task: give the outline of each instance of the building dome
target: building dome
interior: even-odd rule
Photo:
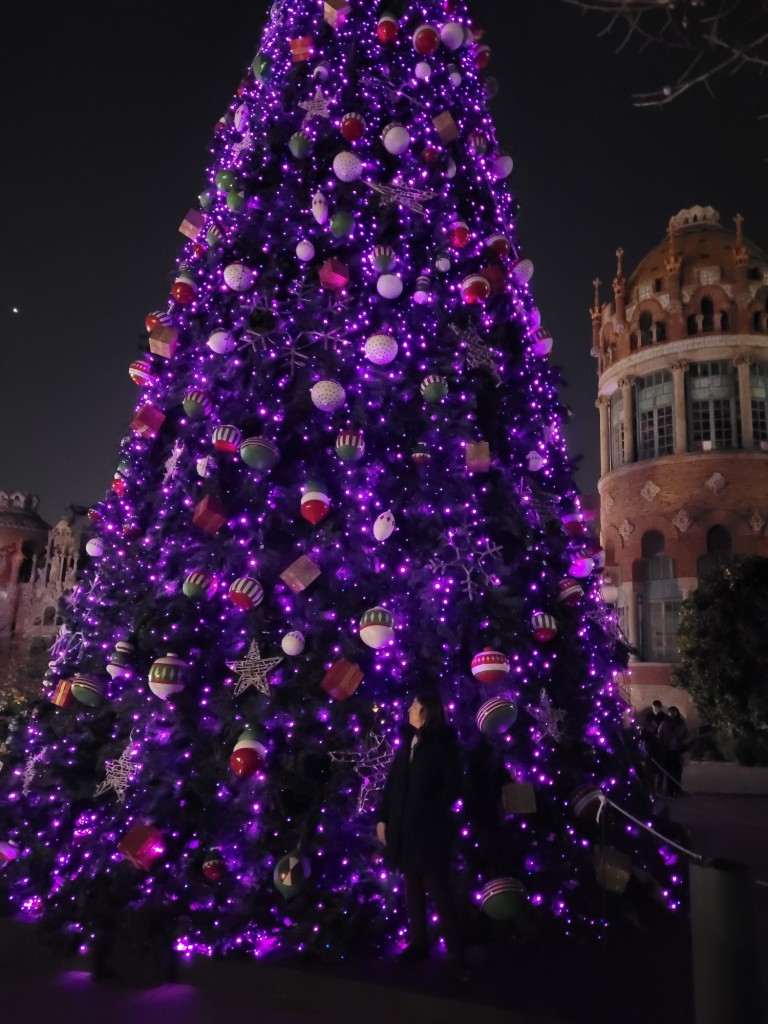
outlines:
[[[50,527],[37,513],[38,498],[34,495],[28,495],[21,492],[8,492],[0,490],[0,537],[16,541],[20,536],[24,539],[37,540],[42,540],[43,547]]]

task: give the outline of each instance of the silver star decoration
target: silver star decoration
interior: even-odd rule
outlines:
[[[306,111],[304,118],[302,122],[302,126],[317,118],[330,119],[329,100],[323,94],[321,88],[317,86],[314,96],[310,99],[299,103],[298,106]]]
[[[94,792],[94,796],[98,796],[113,789],[119,802],[124,802],[128,787],[138,772],[138,767],[132,762],[133,748],[133,743],[129,742],[118,759],[105,760],[106,776]]]
[[[253,640],[245,658],[239,661],[226,663],[228,668],[239,675],[235,688],[234,694],[235,698],[250,687],[254,687],[263,694],[268,695],[270,691],[270,684],[266,678],[267,673],[283,661],[283,657],[262,658],[258,642]]]
[[[374,182],[366,181],[366,185],[379,194],[383,205],[398,204],[424,216],[427,214],[422,202],[435,198],[436,193],[426,190],[419,189],[393,182],[387,185]]]
[[[43,760],[45,753],[45,748],[37,753],[28,757],[25,766],[23,776],[23,782],[22,791],[25,796],[29,794],[36,775],[38,763]]]
[[[171,454],[165,463],[165,474],[163,480],[163,486],[167,485],[177,474],[179,466],[179,462],[184,451],[184,445],[182,441],[177,438],[174,444]]]
[[[364,751],[330,751],[330,758],[336,763],[352,765],[355,772],[362,780],[358,801],[358,814],[373,809],[375,795],[383,789],[394,754],[393,748],[386,736],[371,732],[366,739],[366,745]]]
[[[561,725],[566,713],[563,709],[554,708],[545,689],[541,689],[539,700],[539,706],[526,705],[526,711],[538,722],[541,736],[549,736],[558,741],[561,737]]]
[[[460,346],[464,351],[465,360],[470,369],[485,369],[496,382],[497,387],[503,382],[498,369],[494,355],[484,343],[476,329],[471,325],[463,329],[454,324],[450,324],[449,329],[459,342]]]
[[[239,160],[239,159],[244,151],[251,151],[254,147],[254,140],[252,135],[248,130],[242,134],[241,139],[233,144],[231,148],[234,156]]]

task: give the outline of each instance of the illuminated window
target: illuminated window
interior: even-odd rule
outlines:
[[[641,548],[643,563],[642,575],[643,591],[638,604],[640,632],[643,658],[647,661],[660,662],[673,662],[677,656],[677,634],[681,596],[675,574],[674,562],[665,552],[665,543],[663,535],[657,531],[649,531],[642,537]]]
[[[637,379],[636,386],[638,455],[640,460],[672,454],[674,450],[673,381],[668,371],[661,371]]]
[[[722,361],[695,363],[690,366],[688,373],[688,388],[689,398],[688,411],[690,444],[693,450],[708,450],[737,447],[739,442],[737,383],[736,372],[729,361]]]

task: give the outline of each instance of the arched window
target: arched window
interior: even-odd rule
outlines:
[[[654,339],[653,334],[653,320],[650,312],[645,311],[640,314],[639,319],[640,343],[641,347],[646,347],[651,345]]]
[[[637,379],[636,384],[636,401],[638,456],[640,460],[653,458],[674,453],[673,407],[674,399],[672,377],[668,371],[660,371]]]
[[[739,447],[739,432],[736,372],[730,360],[692,363],[688,372],[688,404],[689,438],[692,450],[709,450]]]
[[[750,378],[753,436],[756,447],[768,447],[768,363],[761,361],[754,361],[750,367]]]
[[[656,333],[656,338],[657,342],[662,342],[666,341],[666,325],[664,321],[658,321],[655,323]]]
[[[681,597],[675,573],[674,561],[665,551],[665,539],[659,531],[647,531],[641,540],[642,570],[642,594],[638,595],[639,624],[643,658],[647,661],[662,662],[675,661],[677,654],[677,633]]]
[[[690,336],[695,336],[698,332],[698,320],[696,314],[690,314],[687,318],[687,334]]]
[[[753,331],[764,333],[768,330],[768,298],[766,298],[761,309],[759,309],[753,313]]]
[[[707,297],[703,297],[701,303],[702,325],[702,331],[705,333],[710,333],[714,331],[714,308],[712,300]]]
[[[729,563],[733,556],[731,535],[729,530],[721,525],[715,525],[708,531],[706,541],[707,551],[697,561],[697,576],[701,578],[716,569],[721,568]]]

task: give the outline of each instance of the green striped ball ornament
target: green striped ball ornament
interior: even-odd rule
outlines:
[[[194,570],[188,574],[184,581],[182,588],[184,595],[191,599],[208,599],[213,596],[217,588],[216,581],[211,574],[204,570]]]
[[[476,716],[477,726],[484,735],[493,737],[505,734],[517,720],[517,708],[510,698],[502,696],[496,696],[484,702],[478,710]]]
[[[149,669],[149,689],[162,700],[167,700],[171,697],[185,688],[188,667],[187,663],[173,653],[168,653],[163,657],[156,660]]]
[[[527,902],[527,894],[522,884],[519,880],[509,877],[501,877],[489,881],[483,888],[480,895],[480,905],[483,912],[494,921],[510,921],[516,918],[524,908]]]
[[[446,378],[439,375],[431,374],[424,378],[421,384],[421,393],[425,401],[432,403],[440,402],[448,393],[448,383]]]
[[[240,457],[249,467],[262,471],[269,471],[279,462],[280,454],[278,447],[265,437],[251,437],[242,441],[240,448]]]
[[[363,456],[365,449],[365,443],[363,431],[358,429],[348,429],[340,431],[336,438],[335,447],[336,454],[342,461],[349,462],[354,462],[359,460]]]
[[[80,703],[92,707],[100,707],[104,701],[106,692],[106,682],[99,677],[85,674],[79,674],[72,677],[71,693]]]
[[[193,420],[197,420],[202,419],[210,415],[212,408],[212,403],[210,397],[206,392],[199,389],[190,389],[185,394],[182,403],[183,408],[188,417]]]

